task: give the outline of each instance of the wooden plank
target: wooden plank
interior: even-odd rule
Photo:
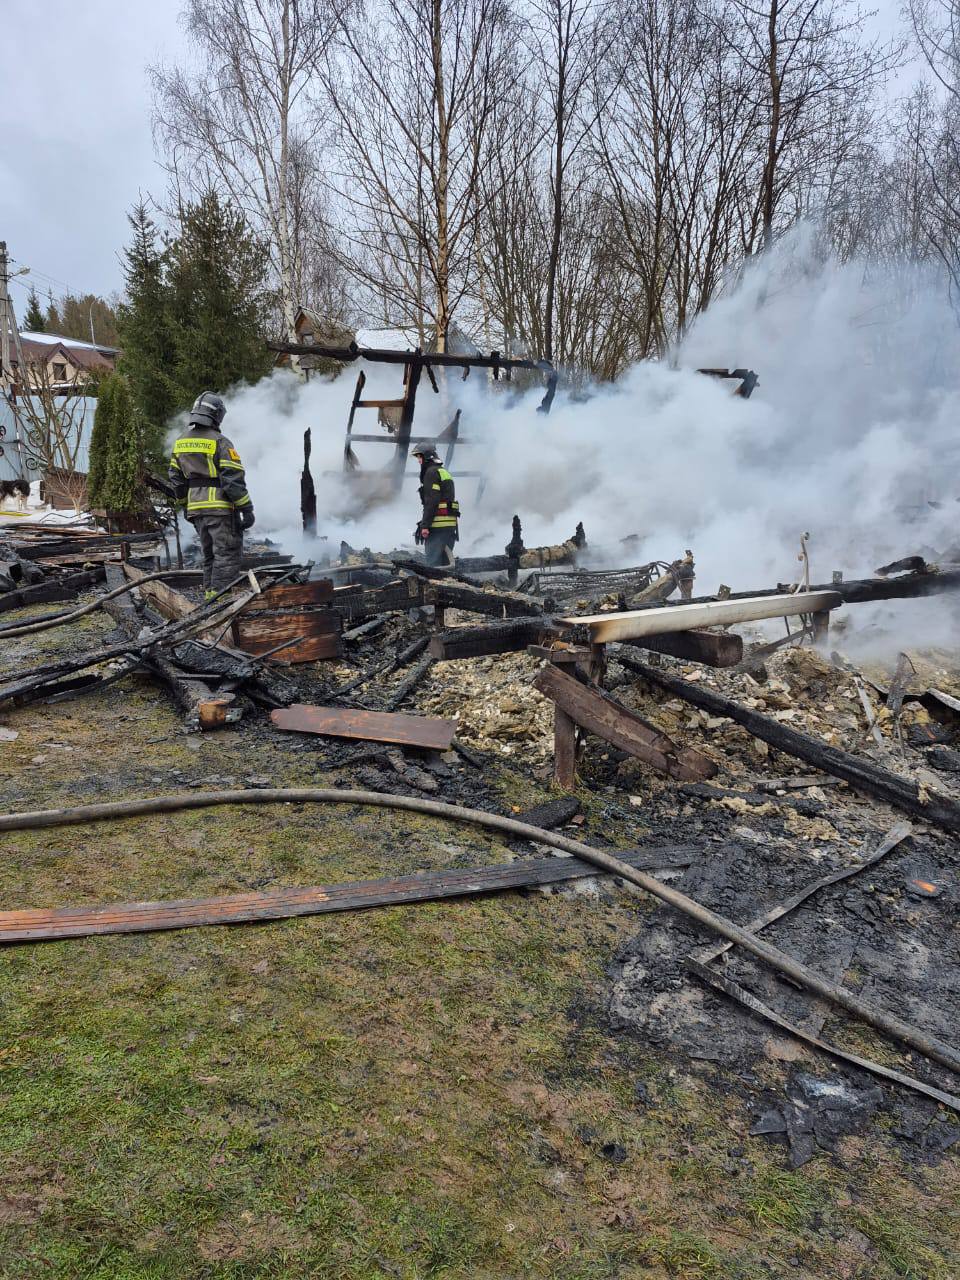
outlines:
[[[717,765],[693,748],[680,748],[667,736],[601,690],[585,685],[553,666],[546,666],[534,678],[534,686],[551,699],[576,723],[589,732],[595,734],[619,749],[639,758],[663,774],[684,781],[700,781],[716,775]]]
[[[233,639],[238,648],[252,655],[265,654],[285,641],[303,637],[297,644],[288,646],[277,653],[277,661],[289,664],[303,663],[338,657],[343,653],[339,632],[341,621],[337,613],[322,609],[301,611],[293,610],[269,613],[241,614],[233,621]]]
[[[681,604],[641,610],[559,619],[566,626],[588,626],[593,642],[604,643],[620,640],[637,640],[641,637],[693,630],[702,627],[813,613],[839,607],[844,601],[837,591],[820,591],[785,595],[757,596],[734,600],[715,601],[704,604]]]
[[[691,630],[646,637],[643,641],[630,646],[718,668],[733,667],[743,659],[743,637],[737,634],[702,630]]]
[[[271,720],[279,729],[354,739],[367,740],[439,750],[449,750],[457,727],[454,721],[396,713],[385,713],[333,707],[323,707],[306,704],[295,704],[287,708],[277,709],[271,713]]]
[[[0,943],[13,944],[86,936],[158,931],[192,927],[246,923],[457,898],[570,881],[603,874],[598,868],[575,858],[523,859],[504,865],[454,869],[334,885],[285,888],[210,898],[0,912]],[[620,853],[627,865],[646,870],[691,865],[703,852],[697,846],[680,845]]]
[[[253,603],[257,609],[289,608],[299,606],[324,604],[332,600],[334,592],[333,582],[329,579],[318,579],[300,584],[282,584],[265,588],[259,600]],[[251,608],[243,612],[254,612]]]

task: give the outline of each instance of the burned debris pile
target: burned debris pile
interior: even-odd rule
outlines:
[[[864,580],[694,596],[694,555],[619,568],[591,554],[582,525],[562,544],[527,549],[517,518],[504,552],[434,568],[408,553],[377,554],[343,545],[332,563],[299,565],[268,547],[245,559],[243,575],[216,599],[200,603],[198,570],[172,563],[156,537],[24,532],[0,540],[0,609],[5,610],[0,709],[77,697],[125,678],[148,677],[170,692],[190,733],[238,723],[312,756],[338,789],[261,789],[257,803],[359,803],[414,809],[510,831],[518,857],[512,864],[224,898],[118,907],[108,931],[149,930],[415,902],[520,888],[592,884],[605,871],[639,887],[656,901],[610,967],[609,1023],[726,1077],[754,1109],[753,1135],[785,1143],[794,1166],[893,1107],[896,1131],[926,1152],[945,1150],[955,1138],[936,1107],[958,1111],[958,1054],[949,1045],[960,964],[952,931],[960,815],[960,672],[904,655],[893,673],[856,667],[832,648],[831,616],[855,603],[949,592],[960,586],[960,570],[909,557]],[[71,912],[0,912],[0,941],[103,932],[92,908]],[[510,825],[488,784],[505,768],[560,791],[559,808]],[[250,791],[144,799],[131,812],[246,801]],[[103,609],[117,629],[93,644],[74,626]],[[64,649],[31,661],[28,638],[40,631],[64,635]],[[588,845],[545,830],[571,821],[592,824]],[[790,1079],[774,1097],[762,1065],[772,1059],[785,1063]],[[799,1062],[806,1047],[831,1064],[826,1085]],[[53,614],[12,617],[13,609],[48,601],[69,603]],[[529,855],[531,838],[573,856],[568,862]],[[786,640],[770,641],[755,624],[787,619]],[[57,815],[19,815],[40,825],[78,819]]]

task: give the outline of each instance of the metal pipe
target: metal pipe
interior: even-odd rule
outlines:
[[[420,798],[357,790],[308,788],[273,788],[269,789],[192,793],[103,803],[67,809],[50,810],[0,816],[0,831],[32,829],[222,805],[281,803],[315,803],[358,804],[409,811],[482,826],[550,846],[572,854],[634,884],[728,940],[735,942],[782,974],[960,1075],[960,1055],[953,1047],[860,999],[853,993],[675,889],[630,866],[615,855],[505,816]]]

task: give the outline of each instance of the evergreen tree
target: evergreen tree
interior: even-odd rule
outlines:
[[[90,507],[99,508],[104,507],[104,491],[113,432],[115,393],[121,375],[109,374],[101,382],[99,389],[93,427],[90,440],[87,480],[87,497]]]
[[[23,321],[23,327],[25,331],[34,332],[44,332],[44,316],[35,290],[31,289],[26,310]]]
[[[124,251],[125,303],[118,309],[117,320],[122,353],[118,368],[128,378],[133,400],[141,416],[146,452],[152,460],[159,462],[164,458],[164,437],[169,418],[180,407],[171,374],[176,356],[167,303],[168,294],[164,278],[164,257],[157,245],[157,229],[142,200],[128,216],[132,231],[132,242]]]
[[[123,375],[115,373],[106,377],[101,384],[91,441],[87,488],[88,500],[91,506],[106,509],[111,515],[139,510],[143,504],[144,446],[142,420],[134,401],[129,383]]]
[[[252,234],[242,214],[211,192],[183,210],[179,233],[166,248],[166,274],[175,351],[175,376],[179,402],[185,407],[204,389],[222,391],[239,382],[252,382],[265,375],[272,364],[265,346],[268,258],[265,245]]]
[[[142,420],[133,398],[129,384],[122,375],[116,375],[116,384],[112,392],[111,432],[103,494],[103,505],[110,513],[123,513],[137,511],[143,507],[144,446]]]
[[[61,319],[56,305],[54,302],[52,295],[48,296],[48,305],[44,318],[43,331],[52,334],[60,334],[61,330]]]

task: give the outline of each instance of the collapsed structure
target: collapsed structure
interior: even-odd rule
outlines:
[[[808,686],[777,677],[792,654],[830,653],[831,617],[857,603],[956,592],[960,567],[909,556],[865,580],[768,584],[749,592],[696,595],[694,550],[647,564],[596,567],[582,524],[558,545],[526,547],[518,514],[501,554],[460,558],[451,569],[433,568],[405,552],[376,553],[343,545],[330,563],[301,563],[266,545],[245,557],[242,577],[215,601],[198,602],[199,570],[172,560],[163,531],[121,535],[20,524],[0,539],[0,614],[49,601],[69,605],[53,614],[0,623],[0,639],[11,641],[62,628],[102,607],[118,632],[98,647],[29,663],[23,654],[0,670],[0,710],[84,696],[138,673],[170,691],[190,733],[244,723],[325,743],[329,765],[363,787],[257,789],[156,797],[134,802],[0,817],[0,831],[224,803],[360,803],[420,810],[453,820],[480,823],[573,856],[564,863],[541,857],[512,864],[341,886],[327,885],[183,902],[0,912],[0,940],[5,943],[277,918],[577,881],[601,870],[635,884],[674,912],[655,927],[675,940],[622,956],[611,1006],[615,1019],[695,1055],[704,1047],[698,1022],[663,1016],[663,997],[688,975],[753,1025],[758,1020],[825,1053],[860,1080],[862,1072],[957,1112],[960,1057],[949,1043],[949,1009],[905,998],[883,971],[860,992],[844,981],[858,942],[837,947],[825,972],[812,946],[805,957],[758,936],[783,919],[795,927],[807,902],[819,903],[870,867],[927,909],[926,927],[944,929],[943,856],[930,831],[960,835],[960,805],[949,776],[959,771],[960,699],[936,684],[917,689],[905,658],[887,686],[834,658],[816,657],[815,700],[845,699],[866,723],[871,754],[862,750],[862,724],[840,741],[796,709]],[[550,779],[562,795],[553,808],[523,820],[429,798],[456,769],[484,773],[504,760]],[[626,851],[608,848],[548,832],[576,815],[584,796],[606,800],[620,792],[643,803],[673,841]],[[709,872],[704,843],[714,815],[759,815],[781,822],[770,847],[812,838],[797,823],[809,819],[834,864],[826,874],[798,857],[795,881],[741,843],[722,845]],[[822,1008],[844,1009],[909,1053],[897,1067],[826,1039],[810,1005],[783,999],[785,977]],[[401,483],[412,435],[413,385],[437,358],[402,352],[406,371],[404,399],[385,407],[398,411],[388,483]],[[785,636],[749,644],[741,629],[766,619],[785,619]],[[789,1134],[792,1156],[799,1164],[820,1140],[812,1127]],[[864,798],[920,821],[918,828],[862,810]],[[860,852],[851,859],[837,833],[861,825]],[[364,406],[362,374],[350,412],[345,457],[348,468],[355,410]],[[827,823],[822,788],[843,787]],[[770,1118],[757,1133],[785,1133],[788,1121]],[[739,394],[750,394],[750,371],[734,370]],[[784,774],[794,759],[816,771],[812,777]],[[743,729],[755,745],[745,768]],[[683,876],[683,890],[663,882],[668,874]],[[915,981],[934,980],[918,961]],[[914,928],[902,912],[892,927]]]

